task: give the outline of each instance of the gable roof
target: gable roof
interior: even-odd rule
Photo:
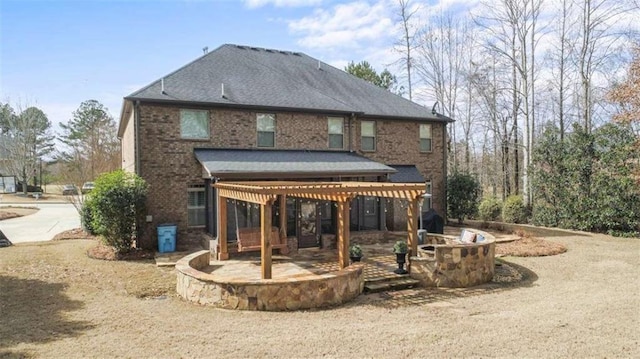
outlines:
[[[194,153],[196,158],[200,162],[207,177],[232,178],[260,178],[267,179],[336,177],[340,176],[353,177],[373,175],[378,176],[396,172],[395,169],[352,152],[340,151],[277,150],[244,149],[195,148]]]
[[[225,106],[317,111],[332,113],[355,113],[367,117],[397,118],[447,122],[453,121],[445,116],[431,113],[431,110],[302,53],[267,49],[237,45],[225,44],[175,71],[126,97],[125,100],[142,100],[175,103],[211,104]]]

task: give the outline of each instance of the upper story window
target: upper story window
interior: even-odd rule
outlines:
[[[257,114],[257,147],[275,147],[275,114]]]
[[[361,149],[364,151],[376,151],[376,134],[375,121],[361,121]]]
[[[328,117],[328,126],[329,148],[332,149],[343,149],[344,145],[344,137],[343,133],[344,129],[344,119],[341,117]]]
[[[420,152],[431,152],[432,150],[432,128],[431,124],[420,124]]]
[[[210,139],[209,114],[207,110],[196,110],[180,109],[180,124],[181,138],[186,139]]]

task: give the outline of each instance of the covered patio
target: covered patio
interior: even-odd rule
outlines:
[[[211,185],[217,189],[216,193],[218,206],[218,223],[227,223],[227,199],[243,201],[260,206],[260,249],[261,279],[272,279],[272,258],[273,246],[271,242],[272,220],[272,207],[278,200],[281,212],[286,210],[285,203],[287,196],[306,199],[328,201],[334,202],[337,208],[336,239],[337,239],[338,267],[343,269],[349,266],[350,219],[349,212],[351,201],[358,196],[364,196],[403,199],[407,201],[407,238],[409,249],[409,257],[417,252],[417,239],[419,204],[425,193],[424,183],[349,182],[303,182],[281,181],[231,182],[222,181]],[[229,260],[229,255],[226,226],[220,225],[218,229],[218,238],[219,248],[217,260]],[[281,213],[279,226],[279,235],[282,243],[286,238],[287,228],[286,213]]]

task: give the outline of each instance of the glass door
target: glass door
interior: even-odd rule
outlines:
[[[299,219],[298,246],[300,248],[319,247],[319,237],[318,233],[319,219],[317,215],[317,202],[304,202],[300,201],[300,207],[298,219]]]

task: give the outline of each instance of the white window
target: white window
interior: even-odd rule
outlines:
[[[205,225],[205,191],[204,187],[189,187],[188,190],[188,202],[187,206],[188,212],[188,227],[197,227]]]
[[[361,121],[361,149],[364,151],[376,151],[376,130],[374,121]]]
[[[328,126],[329,148],[332,149],[343,149],[344,145],[343,140],[344,119],[340,117],[328,117]]]
[[[257,147],[275,147],[275,114],[257,114]]]
[[[420,127],[420,151],[423,152],[431,152],[432,150],[432,128],[431,124],[421,124]]]
[[[426,212],[430,210],[432,207],[432,196],[431,198],[432,190],[432,182],[429,180],[428,182],[427,180],[425,184],[426,194],[430,196],[425,196],[424,200],[422,204],[422,212]]]
[[[180,120],[181,138],[186,139],[210,139],[209,120],[209,116],[208,111],[198,110],[190,110],[182,109],[180,112]]]

